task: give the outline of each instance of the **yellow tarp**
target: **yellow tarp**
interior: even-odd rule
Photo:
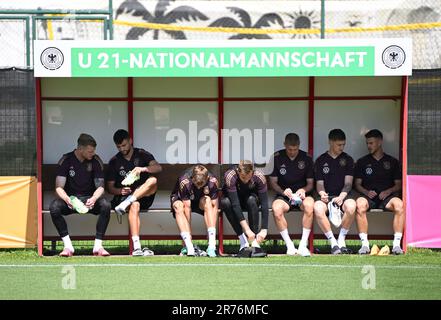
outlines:
[[[24,248],[35,247],[37,243],[38,218],[37,213],[37,179],[34,177],[8,177],[4,176],[0,178],[0,248]]]

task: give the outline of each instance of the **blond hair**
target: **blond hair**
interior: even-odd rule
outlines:
[[[192,177],[193,182],[197,185],[205,184],[207,182],[208,176],[208,169],[205,167],[201,165],[196,165],[193,169],[191,179]]]
[[[247,174],[253,171],[254,171],[254,166],[252,161],[248,160],[241,160],[239,163],[238,168],[238,172],[241,173]]]

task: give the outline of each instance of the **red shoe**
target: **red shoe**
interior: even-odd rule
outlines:
[[[68,248],[64,248],[62,252],[58,255],[61,257],[71,257],[73,256],[73,252],[69,249]]]
[[[105,249],[101,247],[98,251],[94,251],[93,254],[95,256],[110,256],[110,252],[109,254]]]

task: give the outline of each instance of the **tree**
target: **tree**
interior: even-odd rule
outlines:
[[[175,0],[159,0],[152,15],[138,0],[126,0],[118,7],[116,14],[116,18],[123,13],[129,13],[136,17],[140,17],[147,22],[161,24],[173,24],[180,20],[192,21],[190,20],[208,20],[208,17],[196,9],[189,6],[180,6],[166,13],[169,4]],[[129,30],[126,36],[126,40],[137,40],[146,33],[152,30],[154,31],[153,39],[158,40],[160,30],[147,28],[134,27]],[[186,39],[185,33],[182,31],[162,30],[174,39]]]
[[[217,20],[210,24],[210,27],[219,27],[242,28],[254,28],[258,29],[264,27],[270,27],[270,23],[277,23],[283,27],[284,23],[282,18],[277,14],[273,13],[269,13],[265,14],[259,18],[257,22],[253,26],[249,13],[242,9],[237,7],[226,7],[235,14],[239,16],[239,21],[229,17],[224,17]],[[264,34],[244,34],[240,33],[232,36],[228,39],[271,39],[270,35]]]

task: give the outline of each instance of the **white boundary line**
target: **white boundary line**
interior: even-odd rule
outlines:
[[[299,268],[305,268],[309,267],[316,268],[362,268],[369,264],[376,268],[385,269],[430,269],[441,270],[441,266],[433,265],[374,265],[370,263],[366,263],[365,265],[338,265],[306,264],[266,264],[258,263],[254,264],[246,263],[226,264],[208,263],[190,263],[186,264],[182,263],[150,263],[142,264],[144,263],[134,264],[117,264],[113,263],[105,264],[77,264],[73,263],[71,264],[68,263],[64,264],[9,264],[11,265],[4,264],[0,264],[0,268],[49,268],[70,266],[75,267],[139,267],[137,268],[146,267],[200,267],[204,266],[209,267],[276,267]]]

